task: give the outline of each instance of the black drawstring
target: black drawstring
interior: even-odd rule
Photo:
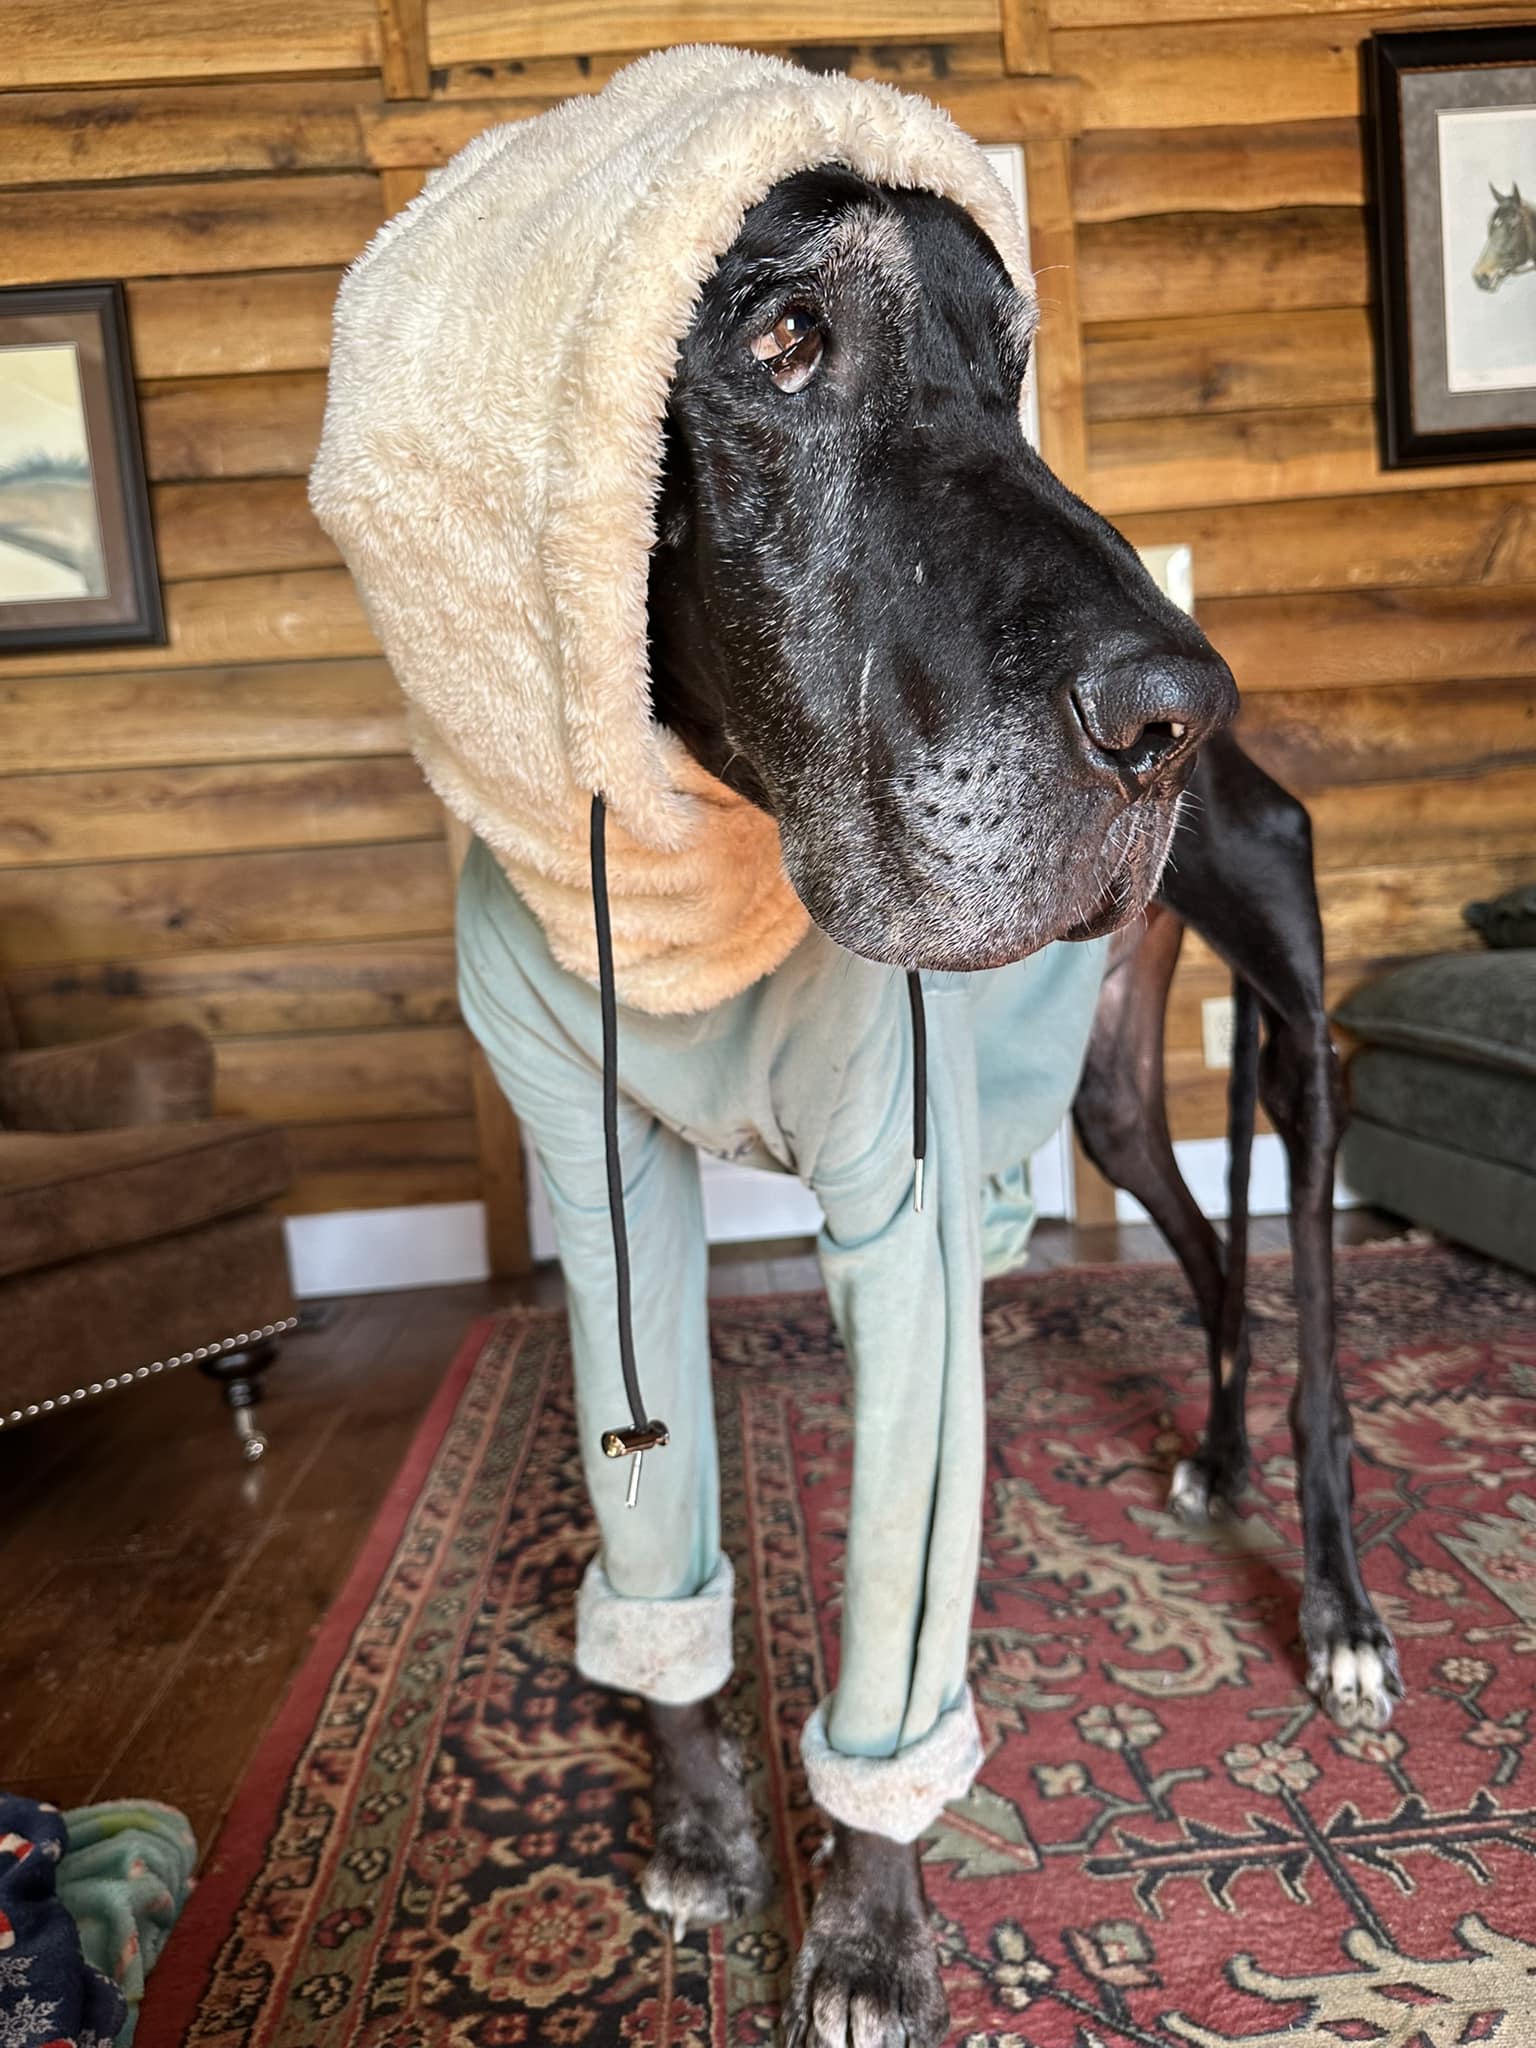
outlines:
[[[907,977],[913,1036],[913,1119],[914,1209],[922,1211],[923,1201],[927,1130],[926,1025],[920,974],[912,970]]]
[[[617,1323],[621,1370],[632,1419],[630,1427],[605,1431],[600,1442],[606,1457],[634,1457],[627,1497],[628,1506],[636,1503],[643,1451],[667,1445],[667,1425],[647,1415],[640,1387],[633,1342],[631,1278],[618,1131],[617,1011],[606,867],[606,806],[601,794],[593,794],[590,817],[590,857],[599,976],[602,1047],[602,1107],[608,1203],[614,1252]],[[913,1030],[913,1118],[914,1208],[922,1210],[927,1140],[926,1024],[920,976],[914,971],[906,975]]]
[[[633,1425],[628,1428],[604,1431],[601,1448],[608,1457],[634,1456],[627,1501],[635,1506],[643,1452],[668,1443],[667,1425],[647,1416],[640,1387],[633,1343],[631,1280],[618,1130],[617,1013],[606,869],[606,807],[601,794],[593,794],[590,818],[590,854],[599,974],[603,1066],[602,1105],[608,1202],[614,1254],[618,1335],[621,1369]]]

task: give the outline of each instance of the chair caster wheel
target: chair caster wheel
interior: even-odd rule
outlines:
[[[268,1447],[268,1440],[264,1433],[255,1425],[250,1407],[234,1409],[232,1418],[242,1458],[250,1464],[262,1459]]]

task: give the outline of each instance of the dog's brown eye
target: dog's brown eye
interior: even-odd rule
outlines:
[[[823,339],[821,327],[815,316],[806,308],[792,308],[784,313],[771,329],[755,337],[750,344],[753,355],[763,364],[780,390],[793,393],[804,387],[814,373],[822,353]]]

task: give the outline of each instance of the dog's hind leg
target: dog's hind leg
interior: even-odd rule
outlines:
[[[1180,1461],[1173,1476],[1169,1505],[1182,1519],[1198,1521],[1242,1490],[1248,1459],[1244,1412],[1249,1342],[1239,1286],[1232,1298],[1226,1284],[1226,1262],[1218,1235],[1192,1198],[1175,1160],[1167,1119],[1163,1069],[1164,1020],[1167,996],[1182,942],[1184,924],[1168,909],[1154,904],[1144,923],[1118,936],[1101,994],[1086,1062],[1073,1107],[1075,1126],[1086,1154],[1106,1177],[1144,1204],[1177,1256],[1189,1280],[1206,1335],[1210,1376],[1210,1406],[1205,1437],[1196,1455]]]
[[[654,1755],[652,1801],[654,1847],[639,1884],[646,1904],[681,1940],[688,1930],[718,1924],[762,1909],[772,1896],[773,1879],[758,1842],[739,1741],[723,1726],[716,1699],[680,1706],[646,1703]]]
[[[1333,1171],[1343,1116],[1342,1093],[1325,1003],[1322,936],[1307,812],[1224,735],[1203,750],[1194,786],[1199,801],[1162,888],[1165,900],[1216,949],[1257,995],[1266,1031],[1259,1071],[1259,1095],[1286,1148],[1290,1175],[1290,1220],[1297,1313],[1298,1383],[1290,1406],[1305,1549],[1301,1624],[1310,1689],[1340,1725],[1384,1726],[1402,1689],[1395,1648],[1361,1581],[1352,1522],[1351,1427],[1337,1361],[1333,1274]]]

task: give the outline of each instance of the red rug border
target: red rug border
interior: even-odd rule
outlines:
[[[564,1314],[559,1310],[512,1306],[476,1318],[456,1351],[366,1534],[340,1593],[317,1625],[313,1641],[246,1766],[186,1908],[148,1981],[135,2036],[136,2048],[184,2048],[210,1970],[270,1842],[291,1771],[315,1725],[324,1697],[392,1558],[475,1365],[496,1330],[510,1320]]]

